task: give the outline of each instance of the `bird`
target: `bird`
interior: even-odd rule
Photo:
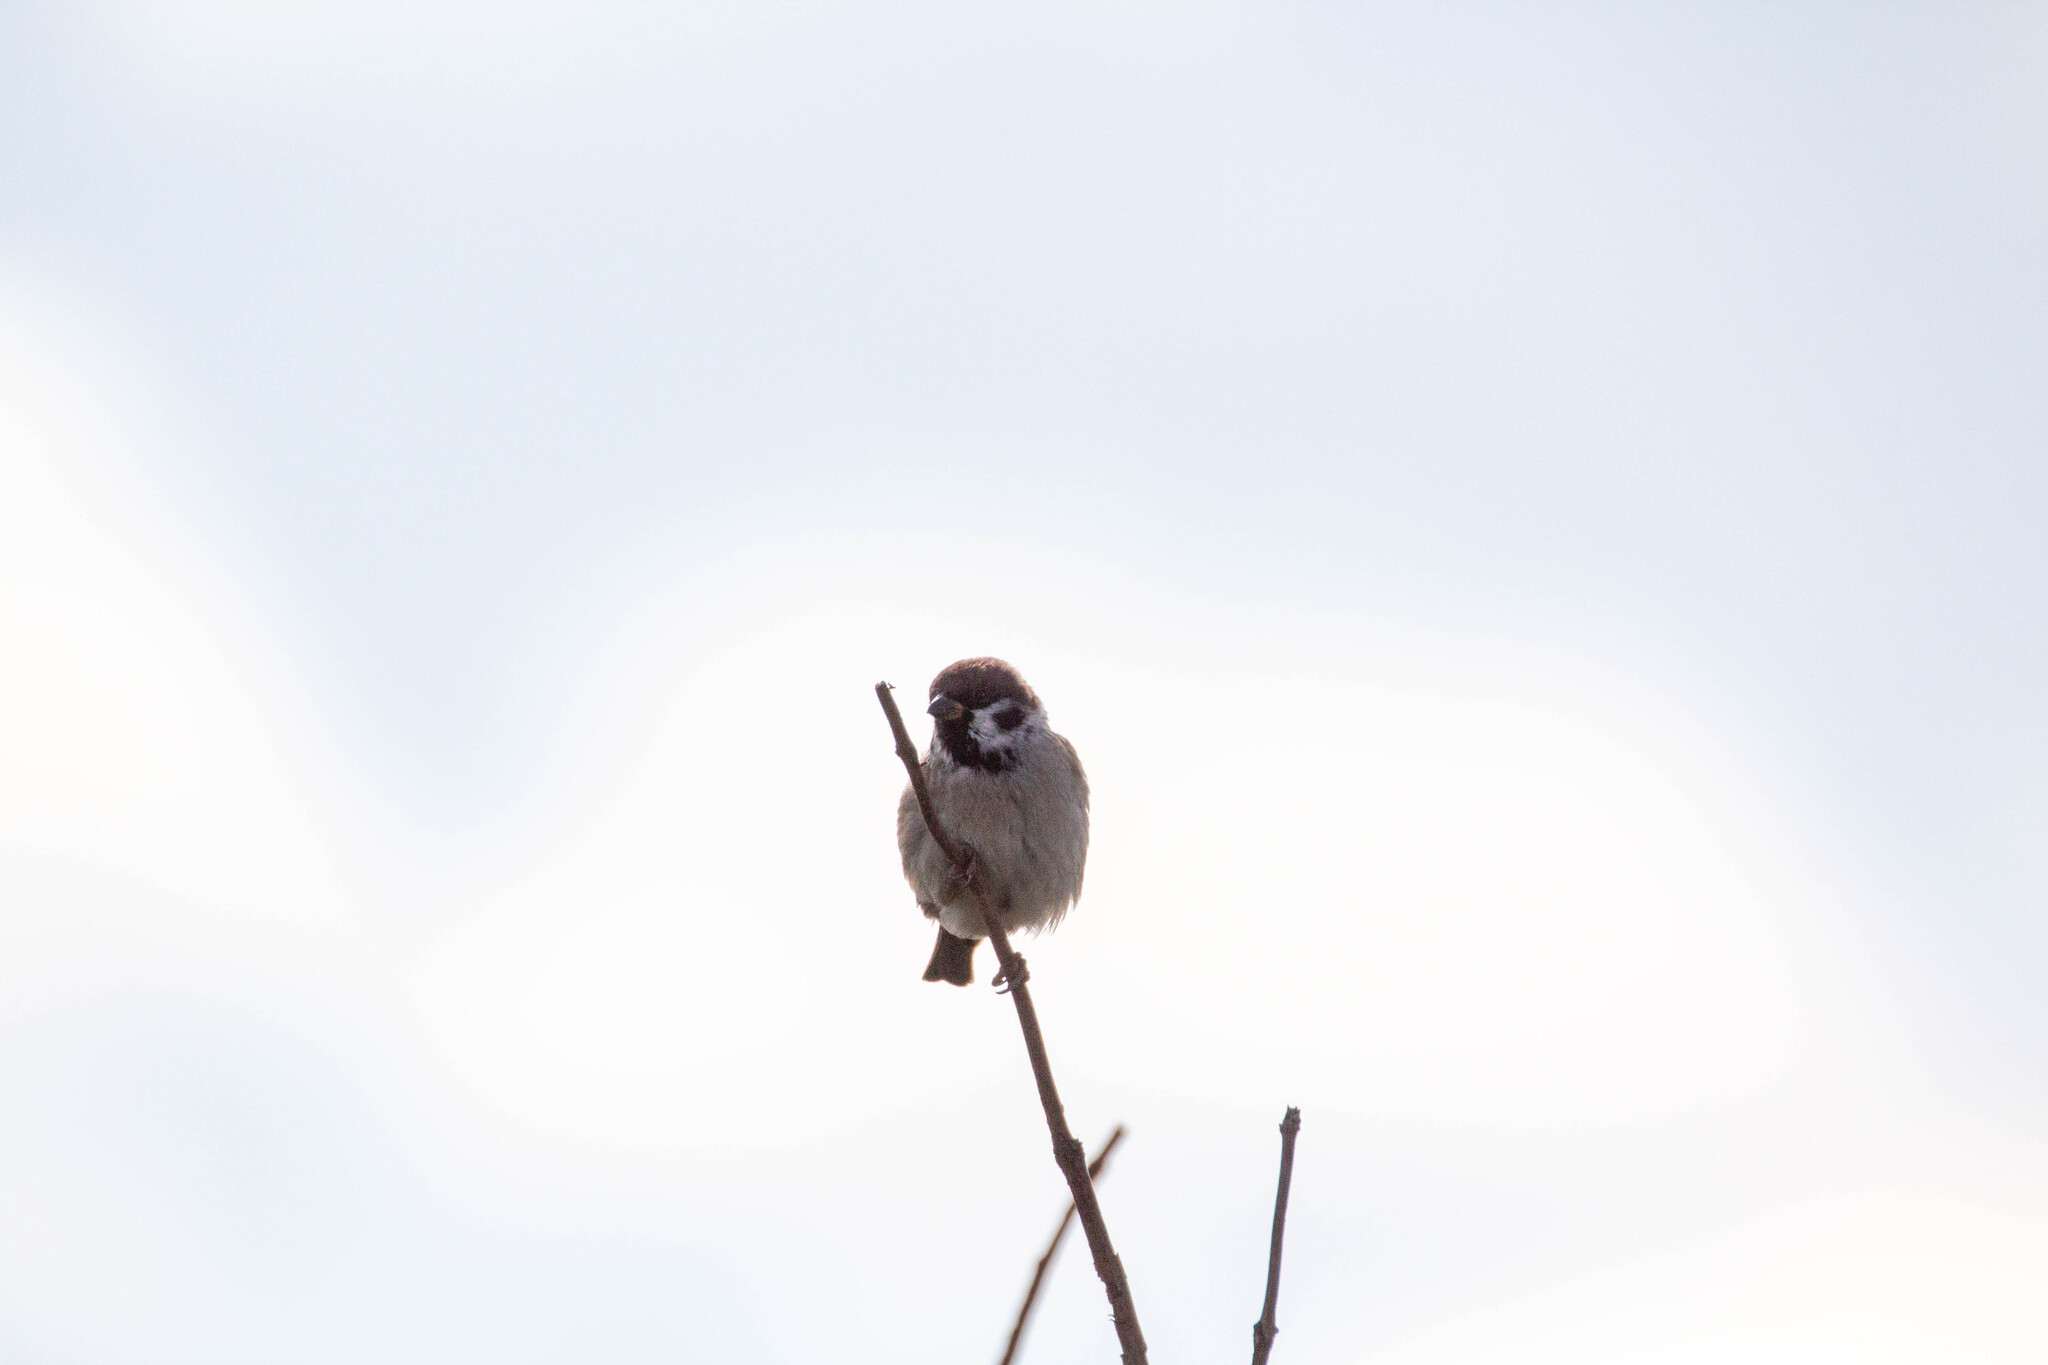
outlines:
[[[1057,926],[1081,894],[1089,839],[1089,785],[1075,746],[1050,728],[1042,702],[1015,667],[997,658],[978,657],[955,661],[936,676],[928,689],[934,733],[921,767],[938,822],[971,855],[973,876],[1007,934]],[[897,831],[903,871],[925,916],[938,922],[937,941],[923,980],[965,986],[972,983],[974,954],[987,929],[968,881],[928,831],[913,788],[907,785],[898,805]]]

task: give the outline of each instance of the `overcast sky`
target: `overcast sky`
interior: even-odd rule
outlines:
[[[7,7],[0,17],[0,1308],[0,1356],[27,1361],[991,1360],[1061,1198],[1006,1003],[918,983],[927,937],[893,862],[894,762],[868,688],[985,652],[1017,662],[1090,766],[1097,818],[1087,897],[1060,935],[1027,945],[1055,1063],[1083,1138],[1129,1124],[1103,1194],[1158,1359],[1232,1359],[1256,1316],[1280,1110],[1306,1110],[1277,1360],[2039,1360],[2048,1240],[2048,242],[2048,8],[2038,5],[693,7],[188,3]],[[1027,1359],[1113,1359],[1098,1290],[1078,1250],[1062,1262]]]

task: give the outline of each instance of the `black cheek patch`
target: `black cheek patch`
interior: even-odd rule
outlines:
[[[996,713],[994,718],[999,728],[1005,732],[1013,731],[1024,723],[1025,715],[1021,708],[1009,704]]]

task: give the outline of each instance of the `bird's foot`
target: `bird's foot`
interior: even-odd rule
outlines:
[[[979,861],[972,849],[962,845],[964,861],[954,866],[949,873],[946,886],[946,898],[949,902],[960,898],[977,883],[980,870]]]
[[[1014,980],[1006,969],[999,969],[991,982],[999,994],[1008,994],[1017,986],[1025,984],[1029,979],[1028,965],[1022,955],[1013,953],[1012,957],[1016,971]]]

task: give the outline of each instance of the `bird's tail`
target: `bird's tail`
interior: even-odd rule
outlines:
[[[939,931],[933,954],[922,979],[928,982],[944,981],[957,986],[967,986],[973,982],[973,957],[981,940],[977,938],[961,938],[950,933],[942,927]]]

